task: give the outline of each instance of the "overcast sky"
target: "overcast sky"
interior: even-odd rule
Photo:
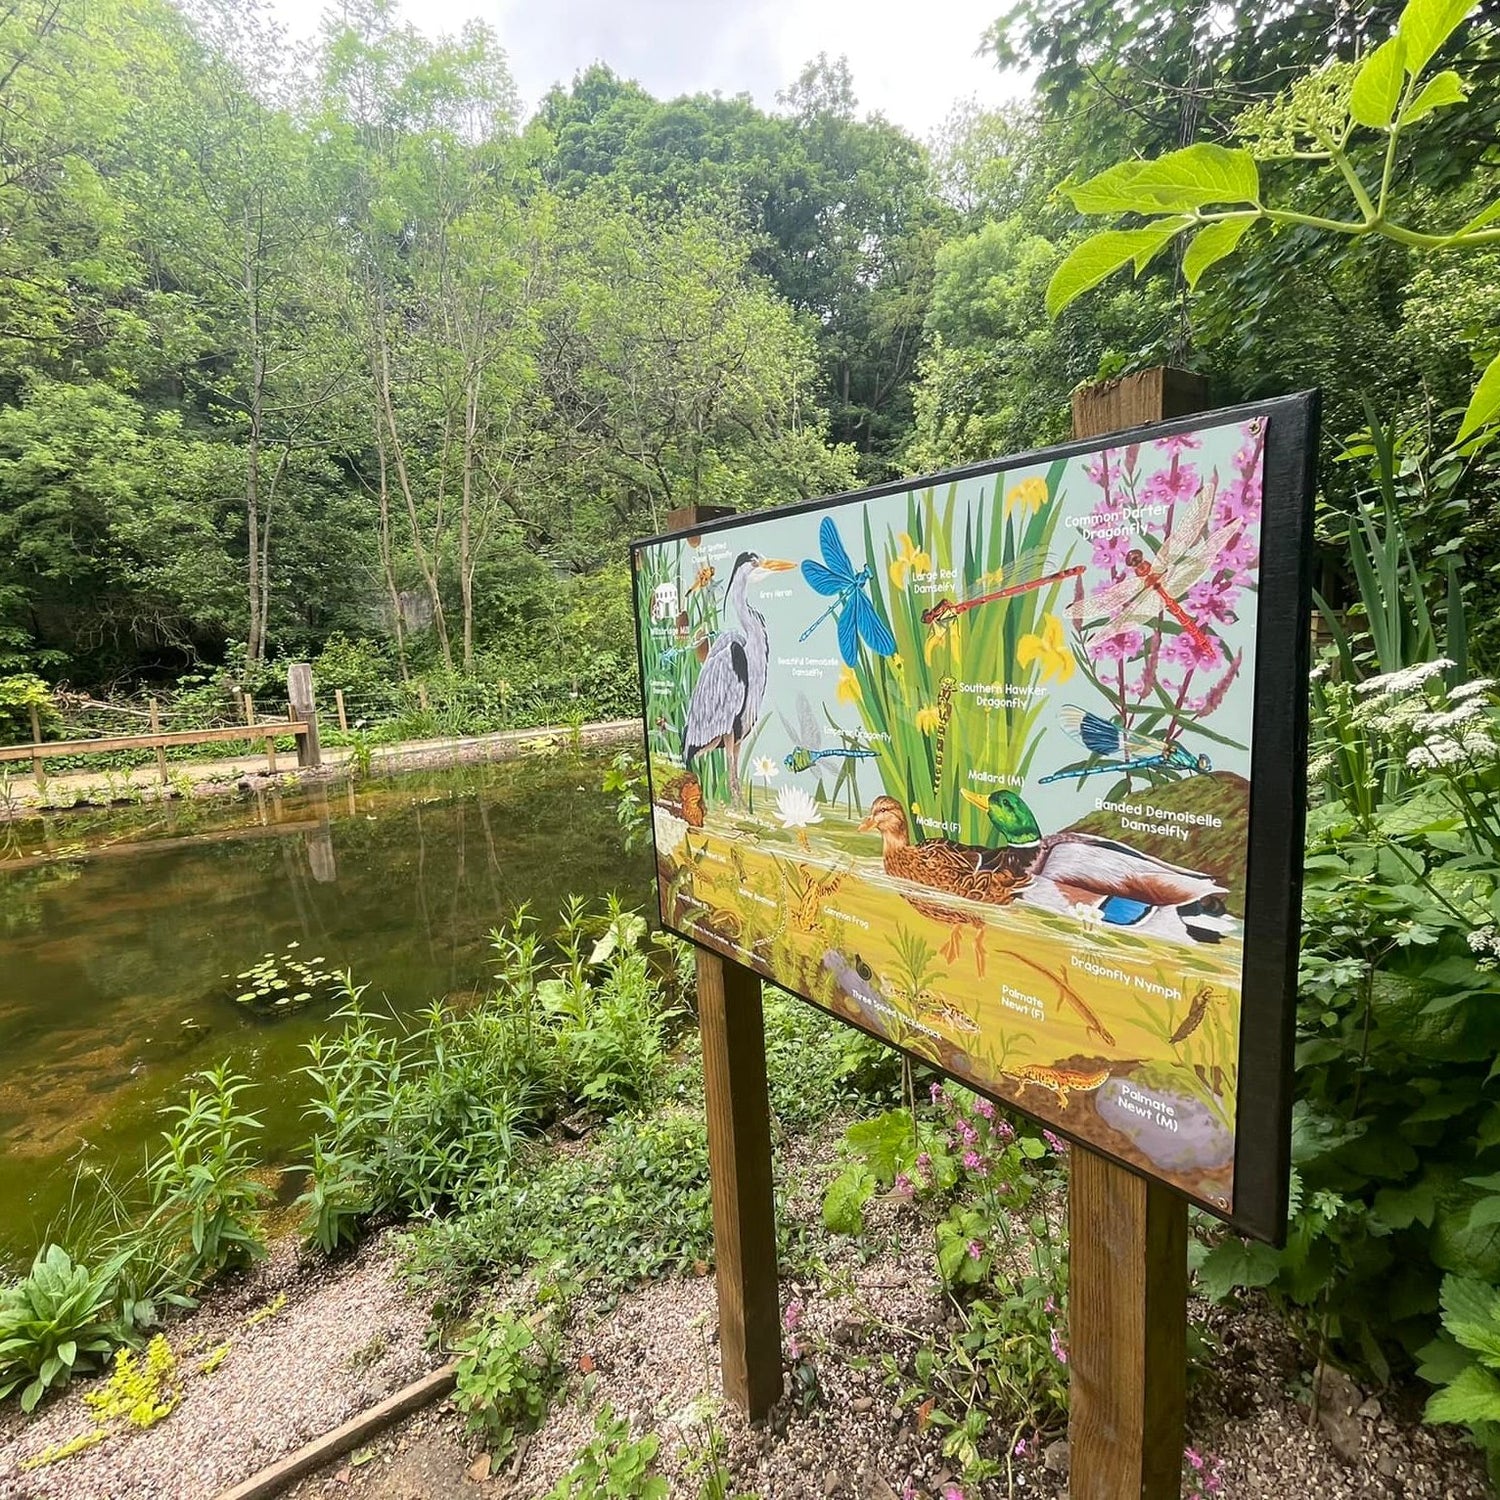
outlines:
[[[922,138],[940,124],[956,101],[971,97],[992,106],[1020,92],[1018,84],[999,75],[992,62],[974,56],[982,34],[1003,7],[1004,0],[928,0],[928,4],[894,6],[886,0],[405,0],[401,13],[430,35],[457,31],[470,16],[487,21],[499,35],[528,114],[553,81],[569,81],[576,72],[599,59],[662,99],[693,92],[749,93],[761,107],[774,107],[776,91],[795,79],[804,64],[819,52],[848,56],[861,112],[879,111]],[[305,0],[272,0],[281,19],[296,36],[312,34],[320,6]]]

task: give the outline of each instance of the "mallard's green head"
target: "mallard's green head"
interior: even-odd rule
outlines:
[[[992,829],[1001,847],[1034,845],[1041,840],[1041,830],[1029,806],[1018,793],[1010,789],[999,789],[984,797],[967,789],[961,789],[961,795],[973,805],[985,811]]]

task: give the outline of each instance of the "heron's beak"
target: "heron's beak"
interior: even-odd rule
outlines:
[[[960,788],[960,794],[965,801],[988,814],[989,806],[987,799],[967,788]]]
[[[763,559],[759,565],[759,569],[776,572],[793,570],[797,565],[793,561],[778,559]]]

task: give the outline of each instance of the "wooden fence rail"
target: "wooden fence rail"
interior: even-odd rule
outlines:
[[[296,741],[298,764],[316,768],[321,762],[310,667],[296,663],[289,673],[289,693],[295,704],[287,719],[262,719],[256,714],[250,694],[245,695],[246,724],[160,732],[157,705],[153,699],[150,714],[154,733],[42,742],[37,711],[32,708],[33,744],[0,747],[0,764],[31,761],[35,778],[43,777],[43,759],[139,750],[156,752],[158,772],[164,785],[167,779],[165,749],[179,746],[240,741],[264,741],[269,772],[277,772],[275,739],[288,735]]]

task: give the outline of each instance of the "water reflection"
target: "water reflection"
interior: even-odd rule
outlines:
[[[25,821],[5,831],[0,886],[0,1250],[30,1243],[67,1188],[67,1158],[81,1148],[106,1161],[136,1161],[157,1127],[151,1115],[186,1073],[227,1056],[259,1081],[255,1106],[266,1113],[269,1149],[294,1154],[302,1149],[298,1076],[306,1038],[326,1026],[331,1003],[270,1021],[234,1004],[235,974],[294,943],[334,968],[349,967],[399,1014],[409,1014],[439,995],[461,1002],[483,987],[489,970],[488,932],[524,902],[549,919],[572,892],[646,891],[647,863],[620,855],[610,802],[598,791],[603,759],[564,756],[393,778],[359,787],[262,794],[244,802],[192,804]]]

